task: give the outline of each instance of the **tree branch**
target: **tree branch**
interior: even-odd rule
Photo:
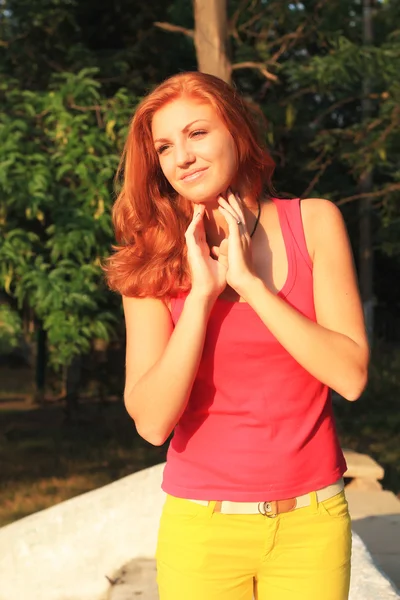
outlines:
[[[353,96],[343,99],[340,100],[334,103],[325,110],[315,118],[313,122],[310,124],[313,126],[317,126],[324,118],[324,117],[328,115],[338,108],[346,104],[354,101],[359,100],[360,96],[359,95],[357,96]]]
[[[296,31],[285,35],[281,39],[281,47],[276,51],[268,62],[270,64],[276,63],[279,57],[291,47],[300,39],[304,33],[304,31],[306,24],[302,23],[297,27]]]
[[[24,33],[16,36],[13,38],[9,40],[0,40],[0,46],[8,48],[10,45],[19,40],[27,37],[28,35],[28,33]]]
[[[307,197],[313,189],[326,170],[329,165],[333,162],[333,159],[329,158],[322,164],[322,165],[310,183],[305,191],[303,192],[302,197]]]
[[[238,6],[231,19],[229,25],[229,29],[232,36],[237,40],[238,44],[242,43],[239,35],[237,29],[237,25],[241,12],[245,9],[247,4],[248,4],[248,0],[241,0],[241,1]]]
[[[316,93],[316,88],[315,86],[311,86],[309,87],[300,89],[291,95],[284,98],[284,100],[280,101],[279,104],[280,106],[284,106],[290,103],[294,99],[305,94],[312,93]]]
[[[357,194],[352,196],[346,197],[335,203],[338,205],[342,205],[352,201],[360,199],[369,197],[370,198],[377,197],[393,192],[400,190],[400,183],[396,184],[390,185],[380,190],[373,192],[368,192]]]
[[[101,110],[103,108],[99,105],[88,106],[84,106],[76,105],[74,101],[68,98],[68,106],[73,109],[78,110],[82,112],[92,112],[97,110]]]
[[[189,37],[194,38],[194,30],[188,29],[181,26],[180,26],[165,22],[154,22],[155,26],[166,31],[179,33],[183,33],[185,35]]]
[[[266,68],[264,63],[260,63],[249,61],[245,62],[237,63],[232,65],[232,70],[235,70],[247,68],[253,68],[257,69],[268,79],[275,82],[279,81],[277,76],[269,72]]]
[[[398,119],[395,118],[400,112],[398,107],[395,107],[393,111],[392,117],[392,121],[383,131],[376,140],[363,150],[372,150],[384,142],[391,132],[395,129],[397,130],[398,124]]]

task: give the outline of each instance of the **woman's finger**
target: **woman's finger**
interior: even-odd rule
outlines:
[[[229,234],[240,239],[241,234],[245,232],[245,225],[240,219],[238,224],[238,219],[237,215],[233,216],[231,211],[226,208],[220,204],[218,209],[223,215],[228,224]]]
[[[245,222],[242,217],[242,216],[238,214],[230,204],[221,196],[218,198],[219,206],[225,209],[232,217],[235,221],[237,225],[243,224],[241,226],[245,228]]]
[[[195,222],[194,235],[196,240],[200,242],[205,240],[206,234],[205,236],[204,220],[205,210],[202,210],[198,218]]]
[[[212,254],[217,258],[218,262],[225,266],[227,269],[228,267],[228,241],[229,240],[225,239],[221,242],[220,246],[213,246],[211,249]]]
[[[228,196],[227,198],[231,206],[232,206],[243,222],[245,222],[245,218],[243,210],[243,203],[239,196],[235,194],[229,188],[228,192]]]
[[[185,233],[186,238],[191,235],[195,236],[195,235],[199,228],[200,223],[200,230],[202,225],[204,230],[203,218],[205,211],[205,205],[200,204],[195,206],[193,215],[190,223]]]

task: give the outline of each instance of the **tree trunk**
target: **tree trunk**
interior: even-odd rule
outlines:
[[[373,287],[373,256],[372,233],[372,202],[370,198],[360,199],[359,208],[359,270],[360,290],[363,303],[367,332],[370,343],[372,343],[373,337],[374,322],[373,315],[374,300]],[[373,43],[373,39],[371,5],[371,0],[363,0],[363,38],[364,44],[369,45]],[[363,91],[362,110],[363,118],[366,119],[370,117],[372,108],[369,96],[371,89],[370,82],[366,77],[363,82]],[[367,193],[372,191],[373,181],[371,170],[366,170],[360,178],[360,189],[361,193]]]
[[[37,326],[36,349],[35,379],[35,388],[33,400],[35,404],[41,404],[44,402],[46,377],[47,355],[47,333],[44,329],[41,322]]]
[[[227,0],[193,0],[195,26],[194,37],[198,66],[199,71],[217,76],[230,84],[231,78],[231,63],[228,57],[228,31],[227,8]]]
[[[72,421],[79,411],[79,394],[81,383],[83,361],[81,356],[75,356],[72,360],[71,364],[66,367],[65,374],[65,388],[66,392],[65,399],[65,418],[67,422]]]

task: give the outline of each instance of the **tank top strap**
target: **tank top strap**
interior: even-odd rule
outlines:
[[[311,259],[308,252],[301,213],[300,198],[292,199],[273,199],[278,211],[280,222],[282,229],[282,233],[286,247],[292,251],[296,257],[296,263],[300,257],[300,261],[304,264],[304,262],[311,271],[313,267]]]

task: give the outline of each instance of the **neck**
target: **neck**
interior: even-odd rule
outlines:
[[[204,226],[205,228],[207,241],[210,247],[215,246],[219,246],[224,238],[228,237],[228,226],[226,220],[218,209],[218,205],[217,201],[212,203],[207,203],[204,219]]]
[[[228,225],[224,217],[218,209],[218,203],[216,199],[214,202],[207,202],[204,223],[208,246],[219,246],[223,239],[228,238]],[[252,231],[258,212],[258,204],[256,200],[244,197],[243,202],[244,206],[243,211],[248,230],[250,233]]]

